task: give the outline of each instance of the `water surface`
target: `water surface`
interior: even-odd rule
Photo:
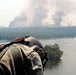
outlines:
[[[44,46],[47,44],[55,44],[55,43],[59,44],[60,48],[63,52],[63,55],[61,59],[63,60],[58,64],[58,65],[51,68],[52,69],[45,70],[44,75],[76,75],[76,38],[63,38],[59,39],[52,39],[44,40],[40,40]],[[8,40],[4,40],[2,41],[1,39],[0,44],[1,42],[4,43]]]
[[[45,70],[44,75],[76,75],[76,38],[63,38],[61,39],[55,39],[43,40],[39,40],[41,41],[43,45],[50,44],[55,44],[55,43],[59,44],[60,48],[63,52],[63,55],[61,59],[63,60],[56,66],[55,66],[51,69]]]

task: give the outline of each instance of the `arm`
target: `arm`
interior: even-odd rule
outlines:
[[[31,67],[32,71],[31,71],[30,75],[43,75],[43,67],[40,56],[39,55],[37,52],[33,52],[28,56],[28,60],[29,58],[31,62]]]
[[[35,70],[32,72],[32,75],[43,75],[43,73],[42,69],[39,68]]]

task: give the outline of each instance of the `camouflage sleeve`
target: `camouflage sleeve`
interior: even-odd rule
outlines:
[[[12,74],[12,70],[13,62],[11,61],[13,61],[10,50],[9,48],[8,50],[4,55],[0,61],[0,69],[4,74],[0,74],[2,75],[6,75],[5,74],[10,75]],[[4,73],[4,72],[5,72],[6,73]]]
[[[43,75],[43,68],[40,56],[39,55],[37,52],[33,52],[28,56],[28,60],[29,58],[31,60],[32,70],[33,70],[31,74],[34,75]]]

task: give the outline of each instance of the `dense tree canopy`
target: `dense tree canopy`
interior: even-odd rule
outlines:
[[[53,44],[55,45],[48,45],[44,46],[44,48],[47,53],[49,57],[48,65],[49,64],[51,66],[59,62],[61,57],[63,53],[60,49],[58,44]]]

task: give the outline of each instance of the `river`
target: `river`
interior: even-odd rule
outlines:
[[[61,59],[62,59],[60,63],[56,66],[55,66],[50,69],[45,69],[44,74],[45,75],[76,75],[76,38],[62,38],[60,39],[53,39],[43,40],[39,40],[41,41],[43,45],[50,44],[55,44],[55,43],[59,44],[60,50],[64,51],[63,52],[63,55]],[[3,43],[6,41],[2,42]]]
[[[43,45],[50,44],[55,44],[55,43],[59,44],[60,50],[64,51],[63,52],[63,55],[61,59],[62,59],[60,63],[56,66],[52,67],[52,69],[47,69],[49,70],[46,69],[44,73],[44,75],[76,75],[76,38],[62,38],[60,39],[55,39],[43,40],[39,40],[41,41]]]

